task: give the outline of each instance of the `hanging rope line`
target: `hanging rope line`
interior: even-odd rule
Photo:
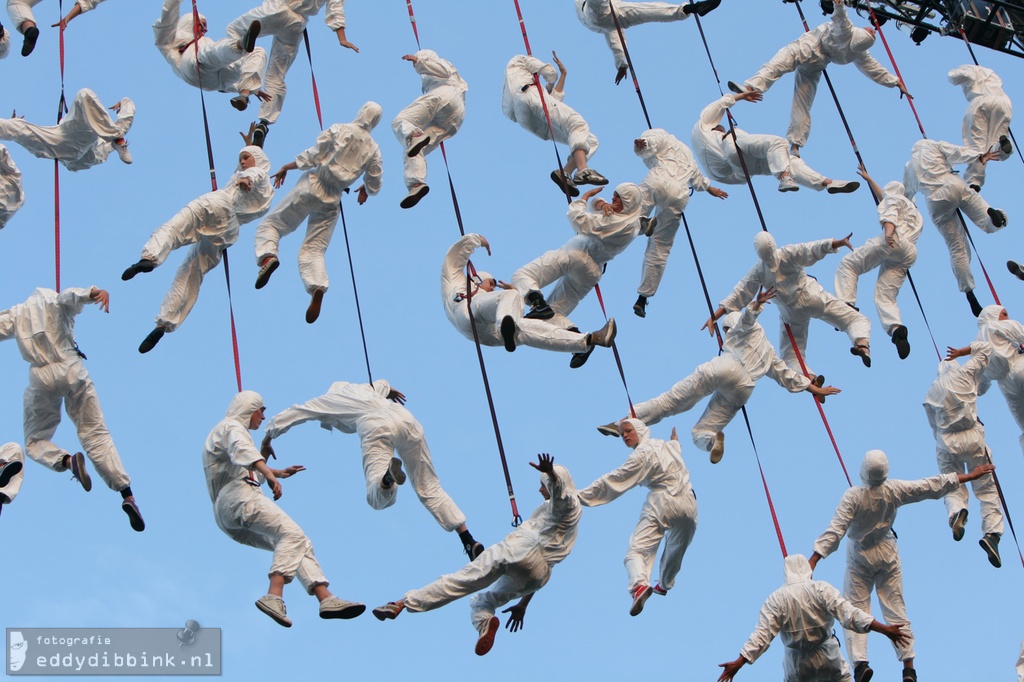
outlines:
[[[1021,552],[1021,549],[1008,508],[1004,494],[995,471],[992,471],[992,476],[1004,513],[1021,560],[1022,566],[1024,566],[1024,553]],[[993,464],[990,450],[986,447],[986,459],[988,464]]]
[[[55,227],[54,247],[55,261],[55,287],[58,293],[61,289],[61,245],[60,237],[61,231],[60,214],[59,161],[54,158],[54,205]],[[56,118],[58,126],[67,110],[65,91],[65,60],[64,27],[62,22],[59,32],[59,66],[61,86]],[[61,17],[63,17],[63,0],[58,0],[58,10]]]
[[[350,241],[347,229],[347,223],[344,212],[343,202],[339,196],[339,214],[342,225],[347,257],[362,345],[369,383],[373,384],[372,372],[371,368],[364,324],[361,312],[361,308],[356,279]],[[308,33],[304,28],[303,35],[304,44],[310,69],[312,91],[316,113],[320,130],[324,130],[322,111],[314,70]]]
[[[212,192],[218,190],[208,114],[206,108],[204,91],[202,87],[202,73],[198,50],[199,40],[202,36],[202,27],[196,0],[192,0],[193,26],[193,48],[195,52],[205,138]],[[243,386],[241,372],[239,347],[232,299],[228,251],[226,247],[222,252],[229,308],[229,316],[234,366],[238,391],[242,392]]]
[[[523,521],[519,513],[497,416],[475,320],[472,310],[472,278],[476,276],[476,270],[471,261],[467,261],[467,275],[466,306],[488,404],[512,513],[512,526],[517,528]],[[446,153],[444,141],[438,145],[443,158],[457,224],[461,237],[466,234],[459,204]],[[406,0],[411,26],[418,49],[422,50],[415,16],[411,0]]]
[[[771,494],[766,479],[752,431],[745,404],[741,410],[755,456],[756,461],[772,519],[774,527],[782,554],[784,558],[788,556],[788,552],[786,547],[781,528]]]

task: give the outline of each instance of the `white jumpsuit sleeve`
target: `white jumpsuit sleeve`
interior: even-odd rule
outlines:
[[[342,400],[329,393],[302,403],[294,405],[280,412],[269,420],[266,430],[266,435],[272,439],[281,436],[294,426],[310,421],[320,421],[325,428],[336,428],[350,434],[356,430],[344,424],[337,418],[338,412],[351,412],[351,399],[344,399],[344,407],[336,407]]]
[[[873,57],[869,54],[865,52],[861,56],[854,60],[854,62],[859,71],[875,82],[886,87],[892,88],[899,86],[899,79],[887,70]]]
[[[57,299],[58,304],[72,317],[82,312],[84,306],[92,302],[91,295],[92,287],[88,288],[68,288],[61,291]]]
[[[727,311],[735,311],[740,310],[747,306],[753,301],[761,287],[760,271],[761,267],[759,263],[753,266],[744,277],[737,284],[729,295],[718,304]]]
[[[468,234],[459,239],[448,251],[442,266],[441,277],[442,295],[446,298],[458,291],[465,289],[466,279],[464,269],[471,255],[481,244],[481,236],[476,234]]]
[[[259,461],[264,459],[256,447],[252,438],[243,427],[230,429],[226,435],[225,449],[231,462],[236,465],[250,470]]]
[[[0,341],[5,341],[15,337],[16,325],[16,319],[10,308],[6,310],[0,311]]]
[[[382,155],[379,146],[377,146],[371,159],[364,172],[363,177],[365,188],[368,195],[373,196],[378,194],[382,186],[383,168],[383,164]]]
[[[161,18],[153,24],[155,43],[166,60],[173,65],[177,65],[179,56],[174,45],[177,35],[177,26],[179,19],[181,0],[164,0]]]
[[[444,80],[458,74],[454,68],[448,61],[433,55],[430,51],[422,50],[415,53],[416,61],[414,67],[415,71],[422,76],[429,76]]]
[[[766,374],[782,387],[792,393],[805,391],[810,384],[810,380],[802,374],[791,369],[772,349],[772,357],[771,364]]]
[[[846,491],[840,501],[830,525],[817,539],[814,544],[814,551],[826,558],[837,549],[841,540],[845,535],[856,513],[855,500],[858,488],[854,488]]]
[[[335,152],[337,146],[338,126],[331,126],[317,137],[314,145],[297,155],[295,161],[298,169],[305,171],[323,165],[329,161]]]
[[[730,94],[726,95],[705,107],[701,112],[699,120],[699,125],[706,130],[713,128],[721,123],[727,109],[731,108],[736,102],[735,98]]]
[[[83,13],[89,11],[93,9],[105,0],[76,0],[76,4],[80,7]]]
[[[938,499],[960,487],[959,479],[956,473],[947,473],[923,479],[908,481],[889,479],[896,494],[896,503],[901,506],[929,499]]]
[[[809,267],[815,264],[830,254],[836,253],[838,249],[832,247],[832,238],[788,245],[781,248],[780,258],[789,263],[794,263],[802,267]]]
[[[781,600],[777,600],[773,593],[761,607],[758,623],[755,629],[741,649],[739,654],[749,663],[754,663],[769,647],[771,643],[781,630],[784,616]]]
[[[344,9],[345,0],[328,0],[325,21],[328,27],[335,31],[341,28],[346,28],[346,23]]]
[[[650,461],[638,456],[634,453],[618,468],[602,476],[587,487],[579,491],[578,495],[582,504],[589,507],[598,506],[609,503],[639,484],[646,478],[650,468]]]

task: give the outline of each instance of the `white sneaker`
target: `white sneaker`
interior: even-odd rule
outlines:
[[[272,618],[276,622],[285,627],[291,627],[292,621],[286,616],[287,612],[285,604],[281,598],[271,594],[267,594],[255,602],[256,607],[261,611]]]
[[[127,148],[128,143],[125,140],[123,143],[111,142],[112,146],[121,161],[126,164],[133,164],[133,158],[130,152]]]
[[[834,180],[826,187],[826,191],[830,194],[849,193],[853,192],[859,188],[860,183],[856,181],[848,181]]]
[[[794,192],[799,190],[797,183],[793,180],[792,176],[787,174],[781,178],[780,177],[778,191],[781,192]]]

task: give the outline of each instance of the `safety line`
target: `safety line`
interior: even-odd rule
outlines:
[[[347,227],[347,223],[344,212],[342,197],[339,195],[339,213],[342,225],[347,257],[362,345],[369,383],[373,385],[373,381],[364,324],[361,313],[361,307],[358,292],[350,242]],[[312,91],[316,113],[321,133],[324,129],[322,111],[314,70],[308,33],[304,28],[303,35],[304,43],[310,70]]]
[[[623,51],[632,80],[646,121],[649,128],[653,128],[643,96],[629,53],[624,34],[621,28],[614,6],[614,2],[609,2],[608,5]]]
[[[54,162],[54,204],[55,226],[54,246],[55,262],[55,286],[57,291],[61,291],[61,226],[59,176],[59,162],[55,157]],[[67,108],[65,94],[65,58],[64,27],[62,24],[59,31],[59,64],[61,88],[57,114],[57,124],[59,125]],[[63,0],[58,0],[59,17],[63,18]]]
[[[472,312],[471,289],[471,272],[475,275],[475,269],[471,261],[467,261],[467,310],[489,408],[508,493],[513,518],[512,526],[517,528],[523,521],[518,509],[495,408],[475,320]],[[439,145],[443,158],[456,219],[460,235],[465,236],[464,225],[443,141]],[[406,0],[411,25],[418,49],[422,50],[414,12],[411,0]]]
[[[767,500],[773,523],[783,557],[787,557],[788,553],[783,536],[781,528],[773,501],[759,456],[745,404],[741,409],[753,450],[764,490]]]
[[[959,29],[959,33],[965,44],[970,54],[972,59],[977,66],[981,66],[965,33],[962,26]],[[1017,143],[1016,139],[1011,128],[1008,127],[1008,133],[1013,143],[1014,147],[1022,161],[1024,161],[1024,154]]]
[[[1024,567],[1024,553],[1021,552],[1021,548],[1016,534],[1003,491],[995,471],[992,471],[991,473],[1005,515],[1020,558]],[[991,451],[986,446],[986,458],[989,464],[994,464],[991,457]]]
[[[198,51],[199,40],[202,36],[200,19],[196,0],[192,0],[193,22],[193,45],[196,61],[204,129],[212,191],[218,191],[211,136],[204,92],[202,86],[202,74]],[[228,248],[223,248],[222,254],[228,299],[233,358],[238,390],[240,393],[243,387],[240,363],[240,357],[236,325],[233,310],[228,254]]]

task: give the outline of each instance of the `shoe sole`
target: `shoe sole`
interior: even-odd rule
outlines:
[[[1005,227],[1008,221],[1005,212],[998,209],[990,208],[987,213],[994,227],[999,228]]]
[[[230,103],[232,107],[239,111],[245,111],[248,106],[248,98],[241,96],[231,98]]]
[[[859,678],[856,678],[856,682],[870,682],[873,676],[873,671],[870,667],[865,670],[863,675]]]
[[[418,204],[420,200],[430,192],[428,185],[423,185],[415,194],[411,194],[403,199],[400,203],[400,207],[404,209],[408,209],[413,207]]]
[[[546,320],[552,319],[555,313],[550,307],[546,305],[538,309],[533,309],[523,317],[527,319]]]
[[[583,353],[573,353],[572,357],[569,364],[570,368],[575,369],[582,367],[587,361],[595,348],[591,347],[589,350]]]
[[[796,192],[799,190],[799,186],[788,186],[784,187],[778,187],[778,191],[782,193],[791,192]]]
[[[614,429],[604,426],[598,426],[597,429],[600,434],[607,436],[616,437],[616,438],[621,437],[621,435],[618,429]]]
[[[900,359],[905,359],[909,356],[911,348],[908,339],[908,332],[906,328],[902,326],[894,330],[892,337],[892,341],[895,345]]]
[[[83,453],[76,453],[72,458],[72,470],[73,474],[78,480],[85,492],[90,492],[92,488],[91,478],[85,466],[85,458]],[[75,464],[77,464],[77,472],[76,470]]]
[[[1015,276],[1019,279],[1024,280],[1024,269],[1020,265],[1013,261],[1007,261],[1007,269]]]
[[[136,263],[126,269],[121,276],[122,281],[128,281],[134,278],[136,275],[151,272],[156,268],[156,264],[154,263],[150,266],[146,265],[140,266]]]
[[[496,633],[500,625],[500,620],[496,617],[492,617],[488,624],[486,632],[479,637],[475,648],[475,654],[479,656],[485,655],[490,651],[493,646]]]
[[[826,189],[827,193],[832,194],[840,194],[851,193],[859,189],[860,183],[855,181],[850,181],[840,187],[835,187],[831,183]]]
[[[715,442],[710,452],[710,461],[712,464],[716,464],[720,462],[724,455],[724,434],[716,434]]]
[[[265,143],[265,140],[269,130],[262,126],[257,126],[252,135],[252,145],[259,147],[262,149]]]
[[[500,327],[500,331],[504,344],[505,351],[514,352],[516,349],[515,337],[516,331],[516,325],[514,319],[510,316],[505,316],[502,320]]]
[[[410,148],[407,152],[407,157],[412,158],[420,154],[424,148],[430,144],[431,140],[430,136],[425,136],[422,140],[418,142]]]
[[[582,180],[575,177],[574,176],[573,181],[576,185],[586,185],[601,186],[605,186],[609,184],[609,180],[603,177],[598,179]]]
[[[266,286],[273,274],[280,265],[280,261],[276,258],[273,258],[270,262],[262,265],[255,284],[255,289],[261,289]]]
[[[962,510],[962,512],[958,512],[951,527],[953,539],[958,542],[961,541],[965,534],[965,529],[968,516],[967,510]]]
[[[715,9],[720,5],[721,0],[709,0],[709,2],[700,9],[696,11],[697,16],[702,17],[706,15]]]
[[[124,503],[121,507],[128,517],[132,529],[137,532],[143,532],[145,529],[145,523],[139,511],[135,505]]]
[[[305,321],[309,324],[314,323],[318,318],[320,314],[324,295],[324,290],[318,289],[312,294],[312,299],[305,314]]]
[[[745,90],[742,86],[733,81],[728,81],[727,86],[729,90],[736,94],[742,94]]]
[[[253,52],[255,48],[256,42],[262,28],[260,20],[254,20],[250,25],[243,37],[243,41],[242,45],[243,49],[247,54]]]
[[[850,349],[851,354],[860,358],[865,366],[869,368],[871,367],[871,361],[870,356],[867,349],[860,347],[855,346]]]
[[[384,607],[377,607],[372,610],[372,615],[380,621],[391,620],[397,618],[398,614]]]
[[[636,303],[633,307],[634,314],[638,317],[643,318],[647,317],[646,316],[646,312],[645,308],[637,304]]]
[[[321,619],[350,619],[355,618],[361,615],[365,612],[366,608],[365,604],[353,603],[339,609],[322,610],[318,613]]]
[[[21,52],[22,57],[26,57],[28,56],[33,52],[40,33],[38,27],[32,27],[25,32],[24,40]]]
[[[1005,136],[1001,136],[999,140],[1000,144],[1000,149],[1004,154],[1008,155],[1012,154],[1013,150],[1013,146],[1009,139]]]
[[[634,617],[640,614],[643,610],[646,602],[653,593],[653,587],[647,586],[644,592],[638,597],[633,599],[633,603],[629,611],[629,615]]]
[[[472,546],[467,550],[467,554],[472,562],[482,554],[485,550],[484,546],[479,542],[474,542]]]
[[[159,342],[166,332],[160,328],[150,333],[139,346],[139,352],[143,354],[150,352]]]
[[[562,191],[562,192],[567,194],[573,198],[578,197],[580,193],[579,189],[574,186],[568,186],[562,183],[560,171],[553,171],[550,176],[552,180]]]
[[[0,473],[0,488],[6,487],[15,475],[22,471],[24,465],[19,461],[14,461],[7,464]]]
[[[998,548],[990,545],[986,538],[982,538],[979,542],[979,544],[986,552],[990,564],[997,568],[1001,568],[1001,559],[998,553]]]
[[[402,469],[402,463],[400,459],[396,458],[392,458],[389,467],[389,472],[397,485],[403,485],[407,479],[406,473]]]
[[[259,601],[254,603],[259,610],[270,617],[281,626],[289,628],[292,626],[291,620],[284,616],[281,616]]]

